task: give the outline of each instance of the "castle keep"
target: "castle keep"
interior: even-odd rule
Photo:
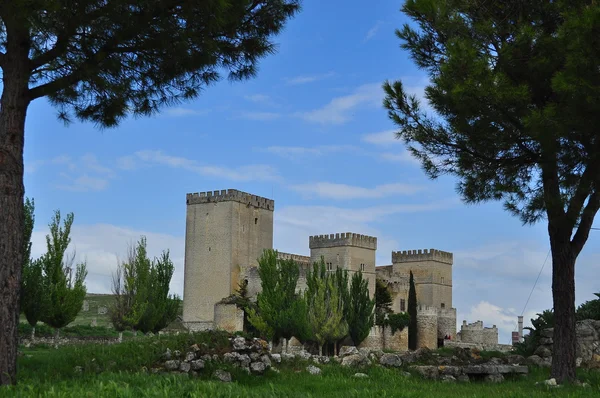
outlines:
[[[241,329],[243,318],[232,308],[219,305],[219,301],[235,293],[241,281],[248,281],[248,294],[254,298],[261,288],[260,279],[257,272],[258,260],[265,249],[273,249],[273,223],[274,201],[269,199],[232,189],[218,191],[187,194],[186,230],[184,272],[183,323],[191,330],[222,328],[232,331]],[[409,272],[413,271],[418,303],[418,345],[435,349],[447,336],[456,337],[456,309],[452,307],[452,274],[453,254],[434,249],[399,251],[391,253],[391,264],[376,267],[377,238],[349,232],[307,237],[310,256],[278,252],[279,258],[293,258],[300,266],[299,291],[306,288],[305,272],[323,257],[328,271],[333,271],[338,268],[348,270],[350,275],[360,270],[368,281],[369,293],[374,298],[376,278],[385,283],[393,293],[393,312],[403,312],[407,310],[409,283]],[[374,330],[367,340],[378,338],[378,333]],[[467,333],[463,333],[463,342]]]

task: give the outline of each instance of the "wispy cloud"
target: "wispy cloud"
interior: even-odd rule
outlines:
[[[416,185],[396,183],[380,185],[370,188],[327,182],[312,183],[290,186],[291,189],[301,193],[304,198],[315,196],[321,198],[340,200],[363,199],[368,199],[381,198],[394,195],[411,195],[424,190],[424,187]]]
[[[281,114],[273,112],[242,112],[240,116],[245,119],[260,121],[268,121],[277,119],[281,117]]]
[[[48,164],[61,167],[67,169],[60,172],[59,175],[64,182],[53,184],[57,189],[77,192],[102,191],[108,187],[110,179],[115,177],[114,171],[110,168],[101,164],[96,155],[90,153],[86,153],[78,158],[74,159],[66,155],[60,155],[50,160]]]
[[[366,84],[359,87],[352,93],[332,99],[329,103],[320,108],[310,111],[297,113],[296,115],[309,122],[324,124],[342,124],[347,122],[352,119],[353,113],[360,107],[381,105],[383,94],[381,82],[372,84]]]
[[[290,159],[295,159],[310,156],[321,156],[330,153],[357,151],[361,150],[358,147],[350,145],[322,145],[320,146],[309,147],[295,146],[271,146],[264,149],[266,151],[275,155]]]
[[[310,83],[326,79],[335,76],[335,72],[327,72],[329,73],[322,74],[306,75],[302,75],[286,79],[286,83],[289,85],[298,85]]]
[[[132,170],[141,167],[149,167],[153,165],[162,165],[174,168],[178,168],[206,176],[222,178],[233,181],[275,181],[281,178],[274,167],[260,164],[256,165],[246,165],[235,168],[225,167],[213,165],[203,165],[194,160],[166,154],[161,151],[151,150],[142,150],[131,155],[120,158],[117,163],[122,168],[126,170]]]
[[[361,137],[361,140],[368,143],[376,145],[383,145],[387,146],[391,144],[403,143],[396,138],[396,134],[397,130],[386,130],[379,132],[366,134]]]
[[[198,110],[189,108],[179,107],[174,107],[172,108],[166,108],[163,113],[169,116],[176,117],[193,116],[197,116],[209,114],[210,110]]]
[[[370,40],[376,35],[380,28],[383,24],[383,21],[380,20],[375,23],[375,24],[367,33],[364,39],[363,38],[363,42],[366,42]]]
[[[270,102],[270,98],[268,95],[260,94],[255,94],[251,95],[248,95],[244,96],[245,99],[252,102],[259,103]]]

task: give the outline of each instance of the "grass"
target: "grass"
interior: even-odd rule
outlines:
[[[140,337],[115,345],[88,344],[76,346],[65,346],[58,349],[39,347],[29,349],[21,348],[23,355],[19,358],[18,385],[4,390],[0,389],[0,396],[81,397],[167,397],[176,396],[199,397],[426,397],[600,397],[600,372],[579,370],[580,380],[590,383],[591,387],[565,386],[555,389],[535,385],[536,381],[548,379],[548,369],[534,369],[528,377],[509,380],[499,384],[487,384],[478,382],[453,384],[424,380],[417,376],[405,377],[400,370],[373,366],[366,369],[349,369],[336,364],[316,365],[322,369],[322,374],[316,376],[308,374],[305,369],[309,362],[299,361],[276,365],[280,373],[269,371],[263,376],[251,376],[241,370],[221,365],[217,366],[232,372],[234,383],[223,383],[210,379],[215,365],[210,366],[197,377],[180,374],[153,374],[152,369],[159,361],[166,349],[185,351],[192,343],[197,343],[204,353],[222,353],[228,351],[230,346],[227,334],[214,332],[171,336]],[[358,371],[368,374],[369,378],[360,380],[351,376]],[[75,370],[76,365],[82,367],[80,372]]]

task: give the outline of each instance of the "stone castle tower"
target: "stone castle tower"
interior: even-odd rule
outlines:
[[[369,292],[372,299],[375,293],[375,284],[376,278],[375,263],[377,244],[377,238],[348,232],[349,233],[309,236],[310,260],[311,265],[319,261],[323,256],[328,271],[334,271],[338,268],[348,270],[348,276],[350,281],[354,273],[361,271],[363,275],[368,281]]]
[[[183,313],[183,323],[194,329],[212,328],[215,303],[234,293],[238,286],[241,272],[250,267],[257,266],[257,260],[265,249],[271,249],[273,245],[273,221],[274,201],[233,189],[217,191],[187,194],[186,237],[185,243]]]

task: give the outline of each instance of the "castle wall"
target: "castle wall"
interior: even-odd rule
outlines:
[[[367,337],[359,344],[358,348],[368,348],[376,350],[383,350],[381,349],[403,352],[408,351],[408,327],[406,327],[401,331],[396,331],[393,335],[390,326],[384,327],[378,326],[374,326]]]
[[[417,348],[426,347],[430,349],[437,349],[438,345],[438,319],[437,308],[423,306],[419,306],[417,312]]]
[[[190,327],[192,323],[205,323],[214,321],[214,305],[221,299],[230,295],[237,289],[240,275],[240,267],[246,267],[250,265],[257,265],[257,259],[264,249],[272,248],[274,201],[231,189],[219,191],[187,194],[186,235],[184,273],[183,322]]]
[[[214,323],[216,328],[222,330],[232,333],[239,331],[243,331],[244,323],[244,312],[234,304],[229,304],[217,303],[214,307]]]

